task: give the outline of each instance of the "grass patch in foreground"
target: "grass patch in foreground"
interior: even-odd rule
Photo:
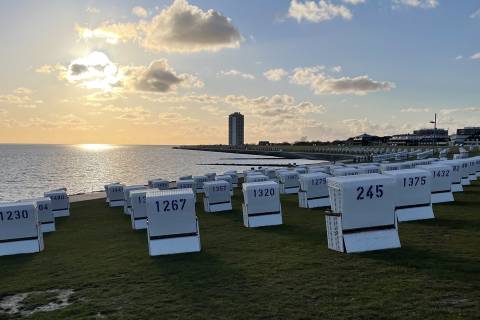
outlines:
[[[436,220],[400,224],[401,249],[347,255],[328,250],[323,210],[299,209],[297,196],[283,196],[284,226],[248,230],[242,225],[241,206],[242,196],[238,189],[234,199],[234,211],[229,213],[205,214],[199,202],[197,209],[201,230],[202,252],[152,258],[148,256],[146,231],[131,231],[130,220],[119,208],[107,208],[103,199],[72,204],[71,217],[57,220],[57,232],[45,236],[46,249],[41,254],[0,257],[0,297],[19,293],[55,289],[74,289],[72,305],[57,311],[35,313],[30,319],[77,319],[105,317],[115,319],[163,318],[168,319],[305,319],[314,318],[367,319],[474,319],[480,312],[480,184],[476,183],[457,195],[455,204],[435,205]]]

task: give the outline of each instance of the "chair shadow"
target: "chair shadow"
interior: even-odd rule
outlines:
[[[379,261],[397,267],[397,266],[413,269],[419,271],[440,280],[451,280],[460,281],[466,283],[471,283],[474,278],[479,279],[480,269],[480,264],[478,259],[472,259],[463,257],[459,255],[452,255],[441,252],[422,249],[416,247],[412,247],[407,244],[400,249],[360,253],[357,256],[362,258]]]
[[[167,287],[172,288],[191,304],[213,305],[217,304],[219,298],[224,299],[229,296],[237,303],[242,303],[243,296],[247,297],[247,293],[253,289],[248,284],[247,278],[232,264],[227,264],[216,256],[208,253],[207,249],[202,248],[202,252],[152,257],[151,262],[156,268],[161,271],[163,282],[168,283]]]
[[[480,231],[480,222],[476,221],[469,220],[465,220],[453,218],[449,218],[441,217],[442,218],[415,221],[405,222],[400,225],[409,225],[407,224],[416,225],[422,225],[437,228],[435,227],[440,227],[447,228],[455,230],[462,230],[476,232]]]

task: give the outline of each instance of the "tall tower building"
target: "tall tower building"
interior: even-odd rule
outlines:
[[[243,145],[244,143],[244,117],[241,113],[237,112],[234,113],[229,115],[229,145],[235,145],[233,146]]]

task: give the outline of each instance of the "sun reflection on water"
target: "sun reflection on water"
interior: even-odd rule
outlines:
[[[115,146],[114,145],[106,144],[81,144],[76,146],[84,150],[94,152],[98,152],[108,150],[115,148]]]

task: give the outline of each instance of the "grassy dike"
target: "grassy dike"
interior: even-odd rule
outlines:
[[[197,206],[203,248],[201,253],[149,258],[145,231],[132,231],[129,218],[118,208],[108,208],[102,199],[72,204],[71,217],[57,220],[57,232],[45,237],[46,250],[40,254],[0,257],[0,297],[17,293],[53,289],[73,289],[72,305],[58,311],[34,313],[30,319],[82,319],[86,318],[139,319],[353,319],[477,319],[480,311],[480,184],[479,182],[457,195],[455,204],[435,205],[436,220],[400,224],[401,249],[349,255],[328,250],[323,210],[299,209],[296,196],[283,196],[284,226],[248,230],[242,225],[241,208],[242,197],[238,189],[234,196],[234,212],[221,214],[205,214],[201,205]],[[0,314],[1,319],[15,318]]]

